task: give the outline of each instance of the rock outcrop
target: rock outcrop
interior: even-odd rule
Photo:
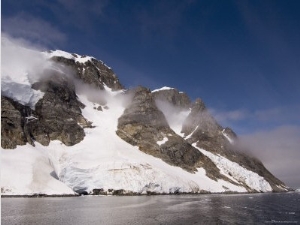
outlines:
[[[14,148],[18,145],[23,145],[27,143],[34,145],[35,140],[43,145],[48,145],[51,140],[59,140],[67,146],[73,145],[80,142],[84,138],[85,134],[83,128],[92,126],[90,122],[85,119],[81,114],[81,110],[84,106],[77,98],[75,87],[73,80],[75,78],[82,80],[83,82],[99,89],[103,90],[107,87],[113,90],[119,90],[124,88],[117,77],[112,70],[101,61],[92,58],[83,62],[78,62],[71,58],[67,58],[60,56],[54,56],[49,60],[53,60],[57,66],[61,66],[61,73],[53,70],[47,71],[48,75],[43,77],[43,79],[33,84],[31,88],[45,92],[44,97],[37,102],[34,110],[17,102],[12,99],[2,96],[1,100],[2,104],[2,117],[1,121],[2,125],[1,132],[2,137],[1,146],[4,148]],[[74,54],[74,58],[85,57]]]
[[[26,122],[26,112],[31,109],[30,108],[24,106],[19,103],[14,101],[11,99],[4,96],[1,96],[1,146],[2,148],[11,149],[16,148],[17,145],[24,145],[27,143],[27,139],[25,134],[24,131],[24,125]]]
[[[23,145],[27,143],[34,145],[35,140],[36,141],[43,145],[49,145],[50,140],[59,140],[67,146],[73,145],[82,141],[85,135],[83,128],[91,126],[91,123],[86,120],[81,114],[81,110],[84,106],[77,98],[75,91],[75,88],[70,79],[59,74],[54,74],[45,80],[33,84],[32,88],[39,90],[45,93],[42,99],[39,100],[36,105],[34,110],[27,106],[24,106],[6,97],[2,97],[2,114],[1,118],[2,128],[2,139],[1,146],[4,148],[14,148],[18,145]]]
[[[183,109],[187,109],[190,107],[191,103],[191,102],[187,94],[180,92],[176,89],[172,88],[168,89],[164,89],[157,91],[152,92],[152,94],[155,100],[158,101],[166,102],[178,108]]]
[[[193,105],[190,113],[186,119],[184,123],[182,128],[182,132],[187,141],[192,144],[197,142],[197,146],[201,148],[205,149],[213,153],[220,153],[224,150],[224,146],[228,145],[228,141],[222,132],[223,129],[217,122],[210,114],[207,110],[205,105],[201,99],[197,99]]]
[[[62,57],[63,56],[54,56],[51,58],[52,60],[70,68],[71,69],[71,73],[75,73],[75,76],[80,79],[85,83],[89,84],[103,90],[105,86],[110,87],[113,91],[124,89],[124,88],[117,77],[114,73],[112,69],[107,66],[101,61],[92,58],[83,63],[75,61],[76,57],[85,57],[74,54],[75,59]]]

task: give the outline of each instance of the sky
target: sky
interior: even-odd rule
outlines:
[[[59,49],[73,53],[93,56],[103,61],[113,69],[123,85],[128,88],[140,85],[155,89],[164,86],[173,87],[188,94],[192,100],[200,97],[221,125],[230,127],[247,143],[254,154],[263,161],[267,168],[290,186],[300,187],[300,165],[295,160],[300,158],[300,16],[300,0],[253,0],[227,1],[211,0],[150,0],[146,1],[96,0],[81,1],[77,0],[30,0],[2,0],[1,13],[1,30],[3,34],[15,39],[19,39],[41,50]],[[283,165],[278,167],[278,160]]]

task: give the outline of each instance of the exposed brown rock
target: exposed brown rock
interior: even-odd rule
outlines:
[[[162,112],[157,107],[149,89],[139,87],[133,90],[134,96],[131,104],[126,109],[123,115],[119,118],[117,134],[125,141],[133,145],[138,146],[141,151],[159,158],[172,165],[178,166],[191,172],[196,171],[198,167],[204,167],[207,171],[208,176],[214,179],[221,177],[217,168],[211,161],[199,151],[192,146],[181,137],[171,130]],[[162,140],[165,139],[165,143],[159,145],[157,142]],[[205,162],[211,162],[209,163],[203,163]]]
[[[6,97],[2,96],[1,97],[1,147],[5,149],[11,149],[16,148],[17,145],[22,145],[26,144],[27,140],[27,139],[24,133],[23,126],[24,128],[25,119],[23,115],[22,116],[22,112],[26,111],[26,107]]]
[[[165,90],[161,90],[153,92],[152,93],[153,96],[156,101],[168,102],[170,104],[181,109],[187,109],[190,107],[191,103],[191,102],[187,94],[184,93],[172,88],[172,89]]]
[[[56,62],[61,63],[62,65],[70,67],[72,71],[72,73],[75,73],[76,77],[81,79],[82,80],[86,83],[91,85],[97,87],[102,90],[104,89],[104,85],[106,85],[113,90],[119,90],[124,89],[118,78],[114,73],[111,68],[107,67],[104,63],[95,59],[92,59],[84,63],[81,63],[77,62],[73,59],[69,59],[59,56],[55,56],[51,58],[51,59]]]

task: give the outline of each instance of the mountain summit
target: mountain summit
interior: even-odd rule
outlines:
[[[287,187],[269,172],[258,159],[247,155],[235,144],[238,138],[230,128],[224,128],[212,117],[201,98],[192,103],[188,95],[173,88],[165,87],[152,91],[145,87],[138,87],[126,90],[110,67],[95,58],[56,50],[42,53],[35,52],[34,56],[38,58],[37,65],[29,70],[15,72],[9,68],[2,69],[1,122],[1,144],[2,150],[1,191],[3,195],[58,194],[72,194],[76,193],[95,194],[129,194],[174,193],[259,192],[286,191]]]

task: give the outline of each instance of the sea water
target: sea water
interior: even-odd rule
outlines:
[[[2,198],[1,207],[2,208],[1,219],[2,225],[13,225],[17,224],[28,225],[38,224],[38,225],[61,224],[65,225],[116,224],[140,225],[169,224],[176,225],[183,224],[187,225],[192,224],[300,224],[300,193],[273,193],[271,194],[230,194],[226,195],[222,194],[200,195],[171,195],[149,196],[110,196],[59,197],[31,198]]]

